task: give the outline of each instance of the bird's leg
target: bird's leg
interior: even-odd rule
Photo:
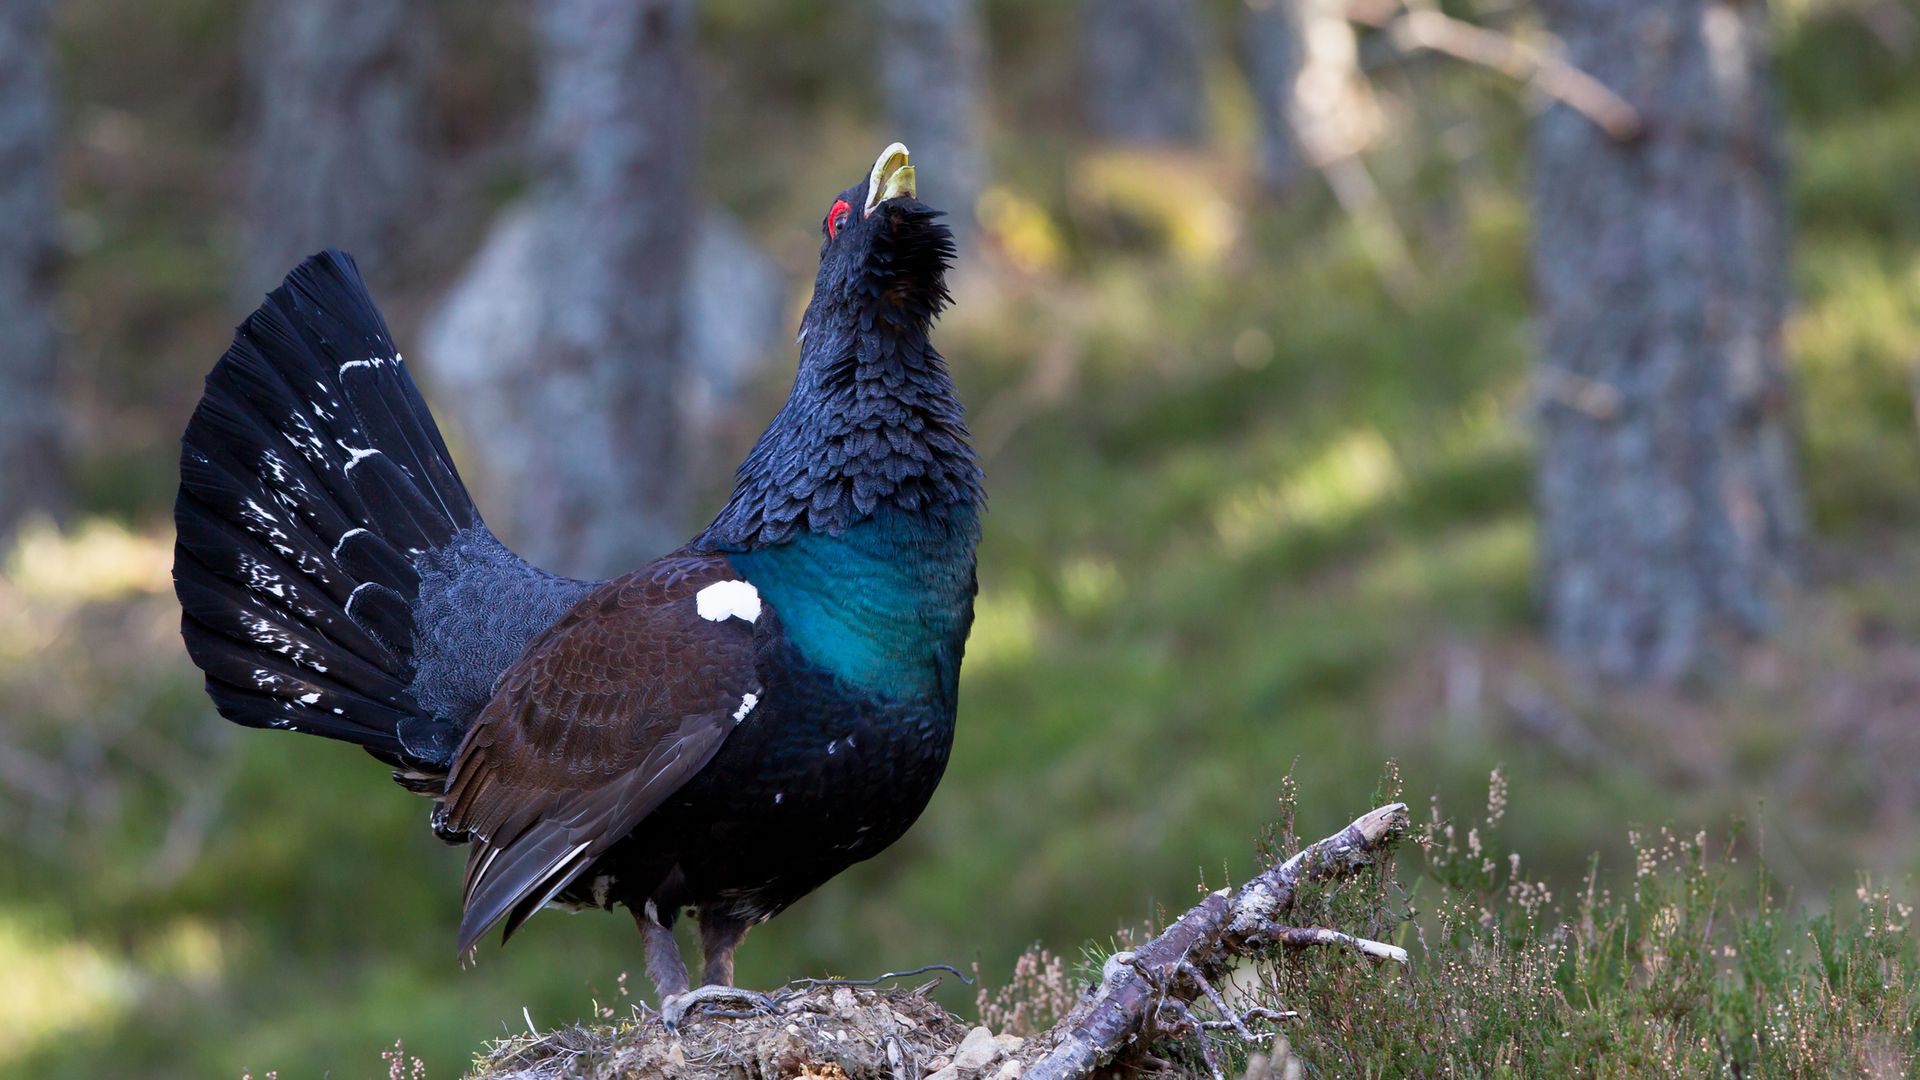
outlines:
[[[701,911],[700,926],[704,960],[702,987],[662,1000],[662,1018],[669,1030],[674,1030],[695,1007],[731,1006],[734,1011],[717,1015],[745,1016],[740,1010],[778,1015],[778,1005],[765,994],[732,987],[734,952],[746,933],[749,924],[736,918],[711,911]]]
[[[633,913],[645,943],[645,961],[648,975],[654,985],[664,1011],[669,1000],[685,995],[689,988],[689,976],[673,931],[637,908]]]
[[[748,924],[740,919],[703,911],[700,918],[700,933],[703,956],[703,985],[733,986],[734,954],[747,932]]]

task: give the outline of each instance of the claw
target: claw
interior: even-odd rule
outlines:
[[[660,1013],[663,1024],[669,1032],[676,1032],[687,1017],[698,1010],[718,1004],[731,1004],[747,1011],[715,1014],[739,1017],[760,1013],[779,1016],[780,1010],[773,998],[759,992],[721,985],[707,985],[682,994],[672,995],[662,999]]]

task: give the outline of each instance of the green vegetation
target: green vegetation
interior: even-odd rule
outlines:
[[[1534,879],[1520,856],[1503,845],[1504,824],[1527,814],[1525,805],[1508,806],[1505,780],[1495,772],[1485,817],[1457,823],[1441,819],[1438,802],[1408,851],[1366,880],[1317,887],[1295,910],[1298,923],[1349,928],[1409,947],[1414,961],[1406,970],[1330,949],[1298,952],[1260,962],[1241,974],[1236,995],[1242,1002],[1300,1011],[1300,1019],[1285,1023],[1286,1047],[1266,1054],[1277,1076],[1292,1057],[1314,1076],[1636,1077],[1814,1077],[1910,1075],[1920,1056],[1920,955],[1911,926],[1913,908],[1865,877],[1817,917],[1786,912],[1766,869],[1736,853],[1749,847],[1744,837],[1679,836],[1669,829],[1631,835],[1631,874],[1592,868],[1570,889]],[[1167,1043],[1155,1049],[1193,1067],[1202,1065],[1192,1044]],[[1213,1037],[1221,1056],[1246,1057],[1248,1048],[1230,1035]],[[1283,825],[1277,848],[1298,850],[1291,830]]]
[[[945,785],[909,838],[753,934],[740,956],[745,984],[975,960],[994,979],[1034,940],[1064,951],[1188,902],[1196,877],[1242,879],[1284,774],[1299,777],[1300,832],[1314,837],[1350,818],[1385,757],[1405,761],[1411,793],[1471,802],[1497,761],[1514,784],[1491,873],[1440,834],[1420,885],[1329,900],[1430,911],[1410,983],[1330,955],[1271,976],[1290,1005],[1355,1021],[1294,1029],[1294,1052],[1334,1073],[1512,1075],[1719,1068],[1811,1077],[1913,1059],[1914,956],[1902,909],[1855,873],[1900,884],[1920,866],[1913,687],[1920,678],[1920,491],[1910,379],[1920,346],[1920,71],[1838,10],[1796,4],[1782,18],[1780,52],[1795,166],[1798,303],[1788,342],[1801,380],[1806,479],[1822,540],[1779,638],[1683,692],[1604,697],[1561,675],[1532,639],[1523,114],[1494,76],[1457,68],[1424,69],[1435,117],[1406,116],[1371,163],[1407,235],[1419,281],[1397,302],[1331,200],[1255,208],[1235,192],[1247,158],[1242,98],[1221,88],[1219,159],[1159,162],[1150,199],[1117,180],[1138,170],[1061,134],[1072,74],[1038,54],[1007,52],[986,239],[1003,254],[968,268],[939,336],[962,381],[991,477],[979,619],[965,672],[960,739]],[[230,0],[168,0],[139,7],[77,0],[62,7],[73,244],[67,311],[86,446],[81,520],[18,545],[0,578],[0,794],[8,827],[0,842],[0,1072],[35,1077],[372,1076],[397,1036],[436,1078],[457,1075],[484,1038],[579,1019],[640,967],[637,935],[624,917],[545,915],[466,971],[452,957],[460,857],[425,830],[426,803],[395,790],[359,752],[313,740],[230,730],[213,715],[179,646],[167,576],[173,440],[241,305],[227,297],[240,5]],[[708,116],[710,190],[748,221],[789,270],[810,265],[819,200],[875,140],[869,102],[830,77],[856,54],[797,5],[715,4],[708,62],[730,94]],[[461,15],[448,43],[507,60],[449,62],[448,86],[492,127],[511,124],[522,71],[510,31]],[[995,5],[996,43],[1065,33],[1047,5]],[[442,278],[375,283],[405,340]],[[1687,839],[1737,817],[1753,822],[1724,868]],[[1509,849],[1552,901],[1508,872]]]
[[[1920,1056],[1920,939],[1910,931],[1914,908],[1865,877],[1817,917],[1786,911],[1738,827],[1722,840],[1668,830],[1630,834],[1631,873],[1605,873],[1597,864],[1565,893],[1535,876],[1503,842],[1506,822],[1529,811],[1509,804],[1506,779],[1494,772],[1484,815],[1459,823],[1442,817],[1437,799],[1397,855],[1352,877],[1304,887],[1289,921],[1400,942],[1413,956],[1406,968],[1332,947],[1285,951],[1243,961],[1219,984],[1223,1005],[1244,1016],[1250,1039],[1225,1028],[1160,1035],[1144,1050],[1179,1073],[1207,1076],[1209,1062],[1247,1080],[1289,1076],[1658,1077],[1805,1077],[1910,1075]],[[756,1076],[759,1063],[802,1055],[823,1076],[863,1055],[870,1070],[896,1013],[789,1001],[787,1016],[697,1022],[676,1038],[663,1035],[657,1021],[617,1000],[584,1025],[496,1040],[476,1061],[474,1076],[509,1076],[540,1062],[570,1061],[571,1074],[603,1080],[650,1080],[678,1050],[690,1076]],[[993,1034],[1031,1038],[1063,1017],[1106,966],[1111,949],[1145,944],[1138,931],[1088,953],[1073,967],[1038,945],[1021,956],[1006,984],[979,987],[973,1015]],[[952,1053],[967,1028],[927,1015],[928,1002],[904,987],[877,990],[884,1002],[920,1015],[921,1060]],[[1290,778],[1282,787],[1281,821],[1262,848],[1270,858],[1300,850]],[[1192,1016],[1218,1024],[1222,1009],[1201,1000]],[[1389,767],[1387,794],[1397,794],[1398,771]]]

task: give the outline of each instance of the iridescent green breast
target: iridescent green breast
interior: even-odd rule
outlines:
[[[979,514],[972,506],[950,506],[917,513],[889,507],[836,533],[800,533],[782,544],[727,556],[778,614],[787,637],[801,657],[858,688],[887,699],[903,700],[933,696],[952,703],[965,641],[972,621]]]

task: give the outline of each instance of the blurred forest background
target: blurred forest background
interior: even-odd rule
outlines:
[[[894,138],[912,147],[926,200],[953,210],[964,252],[938,339],[961,384],[992,492],[955,760],[928,814],[905,840],[756,932],[740,958],[744,985],[977,959],[993,980],[1035,939],[1063,951],[1189,901],[1197,878],[1244,877],[1283,773],[1295,771],[1310,836],[1364,810],[1383,761],[1400,760],[1411,793],[1473,805],[1496,762],[1512,777],[1508,843],[1569,889],[1591,859],[1627,874],[1629,824],[1719,829],[1734,815],[1795,902],[1817,909],[1864,870],[1908,881],[1920,862],[1920,10],[1897,0],[1188,0],[801,2],[614,0],[9,0],[0,7],[0,535],[0,1073],[39,1077],[377,1074],[395,1037],[446,1077],[489,1035],[577,1018],[640,982],[639,942],[626,918],[546,916],[463,972],[452,957],[460,855],[428,834],[423,808],[352,747],[235,729],[216,718],[180,645],[168,573],[179,432],[232,327],[299,257],[325,244],[357,252],[490,523],[515,548],[563,573],[609,573],[666,549],[701,525],[786,386],[825,207]]]

